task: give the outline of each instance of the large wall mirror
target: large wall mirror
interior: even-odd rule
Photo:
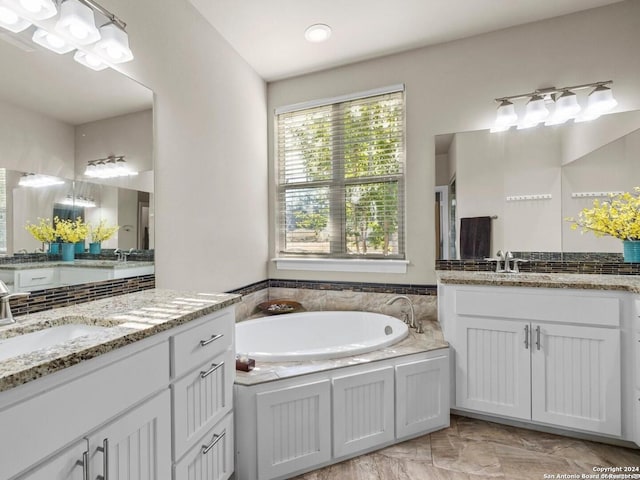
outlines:
[[[52,218],[58,212],[68,210],[95,224],[102,220],[121,227],[115,235],[103,244],[103,249],[154,250],[153,205],[153,92],[129,78],[111,69],[95,72],[75,62],[71,55],[57,55],[36,45],[28,39],[8,33],[0,33],[0,60],[3,64],[0,85],[0,255],[11,256],[25,252],[34,253],[43,246],[24,229],[27,222],[37,223],[38,218]],[[134,177],[96,178],[84,175],[88,162],[109,157],[122,157],[131,170],[138,172]],[[58,184],[37,188],[20,185],[22,177],[32,174],[58,178]]]
[[[608,193],[632,191],[640,182],[640,111],[605,115],[593,121],[494,133],[485,130],[436,136],[436,229],[437,259],[460,259],[460,218],[491,217],[491,254],[500,249],[521,252],[571,252],[622,253],[621,241],[608,237],[598,237],[571,229],[566,217],[576,217],[583,208],[591,207],[595,198],[606,199]]]

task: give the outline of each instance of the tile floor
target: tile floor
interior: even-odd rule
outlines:
[[[415,439],[369,454],[299,476],[297,480],[475,480],[487,478],[535,480],[553,477],[543,475],[568,475],[564,478],[590,478],[585,475],[596,474],[593,467],[640,467],[640,450],[617,447],[538,432],[452,415],[450,428]],[[640,471],[637,476],[628,478],[640,478]],[[594,478],[606,478],[601,475]]]

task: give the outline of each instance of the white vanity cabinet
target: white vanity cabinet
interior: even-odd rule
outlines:
[[[234,349],[235,317],[233,309],[226,309],[193,322],[190,326],[171,337],[172,361],[171,365],[172,379],[171,385],[174,441],[173,445],[174,479],[213,480],[226,480],[234,473],[233,450],[233,385],[235,377],[235,353]]]
[[[66,449],[54,457],[26,475],[19,477],[22,480],[87,480],[89,469],[89,447],[87,439],[82,439]]]
[[[640,298],[638,295],[635,300],[634,305],[632,328],[632,340],[633,344],[631,358],[634,366],[633,377],[633,391],[632,402],[634,414],[634,430],[633,441],[638,445],[640,445]]]
[[[556,427],[622,437],[621,332],[623,305],[627,300],[620,292],[510,287],[493,287],[458,285],[440,285],[439,312],[445,336],[455,351],[455,385],[454,408],[525,420]]]

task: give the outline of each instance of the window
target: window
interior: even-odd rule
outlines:
[[[309,107],[285,109],[276,112],[277,133],[278,191],[278,250],[280,254],[310,255],[337,258],[404,258],[404,90],[396,87],[382,93],[378,92]]]

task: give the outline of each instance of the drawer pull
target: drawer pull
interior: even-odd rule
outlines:
[[[31,277],[32,282],[34,280],[42,280],[47,278],[46,276],[43,276],[39,277]]]
[[[541,348],[541,330],[540,326],[537,326],[536,329],[536,333],[537,335],[536,340],[536,344],[537,350],[540,350]]]
[[[201,340],[200,343],[201,346],[205,346],[224,336],[223,334],[219,334],[215,335],[212,335],[209,339],[205,340]]]
[[[102,446],[103,452],[103,480],[108,480],[109,478],[109,440],[104,438],[103,443],[103,448]]]
[[[202,454],[205,455],[226,435],[226,430],[223,430],[223,431],[220,435],[214,434],[211,443],[208,445],[202,445]]]
[[[201,378],[205,378],[217,370],[221,367],[224,366],[224,361],[223,361],[218,364],[212,364],[210,369],[206,371],[202,371],[200,372],[200,376]]]
[[[528,349],[529,347],[529,325],[525,325],[524,329],[525,335],[524,341],[525,349]]]

